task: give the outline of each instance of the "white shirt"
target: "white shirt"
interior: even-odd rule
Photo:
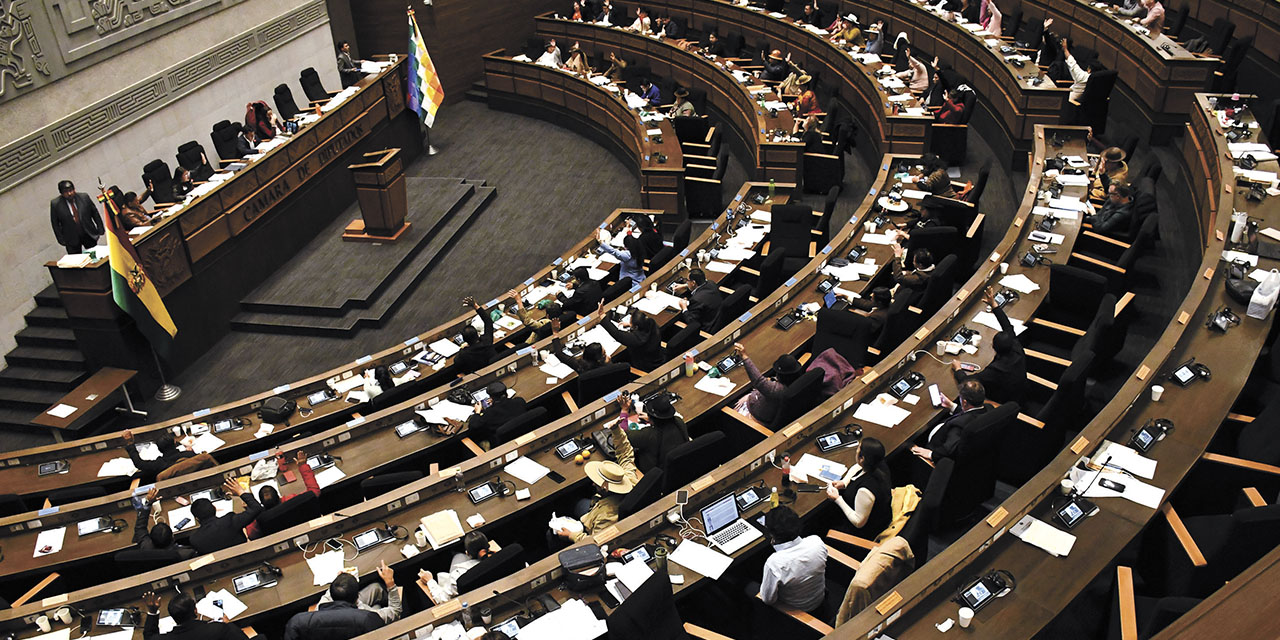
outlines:
[[[638,17],[629,28],[632,30],[637,31],[643,34],[648,34],[651,30],[651,23],[650,18],[646,17],[642,18]]]
[[[535,63],[539,65],[551,67],[557,67],[561,66],[561,61],[559,56],[556,51],[547,51],[541,55]]]
[[[812,535],[783,543],[774,545],[775,551],[765,562],[760,593],[762,600],[768,604],[779,604],[805,611],[811,611],[823,603],[825,592],[825,571],[828,554],[826,546],[819,536]]]
[[[1073,55],[1068,55],[1066,59],[1066,64],[1073,81],[1073,83],[1070,88],[1069,100],[1073,103],[1078,104],[1084,92],[1090,74],[1079,66]]]

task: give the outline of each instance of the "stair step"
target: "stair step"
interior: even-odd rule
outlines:
[[[25,315],[27,326],[70,327],[70,322],[65,310],[61,307],[41,306],[37,306]]]
[[[7,385],[31,388],[59,389],[65,392],[74,388],[83,378],[87,377],[87,373],[83,371],[74,371],[67,369],[57,369],[22,366],[9,366],[0,371],[0,382]]]
[[[40,409],[28,409],[0,406],[0,428],[20,428],[30,431],[33,427],[31,421],[40,414]]]
[[[61,327],[43,326],[26,326],[14,336],[18,345],[61,347],[66,348],[76,348],[77,344],[73,330]]]
[[[51,284],[39,293],[35,294],[34,299],[38,306],[47,307],[55,307],[59,308],[63,307],[60,296],[55,285]]]
[[[12,366],[27,366],[45,368],[57,368],[84,372],[85,362],[84,355],[76,349],[57,347],[44,347],[20,345],[5,355],[6,361]]]
[[[41,411],[55,404],[65,395],[65,391],[30,387],[0,386],[0,407],[6,407],[27,410]]]

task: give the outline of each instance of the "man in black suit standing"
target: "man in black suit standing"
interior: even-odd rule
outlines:
[[[78,193],[70,180],[63,180],[58,183],[59,196],[51,200],[50,206],[51,224],[58,243],[66,248],[68,254],[80,254],[85,249],[96,246],[98,238],[104,233],[103,221],[93,200],[88,194]]]
[[[351,51],[351,47],[349,42],[344,40],[338,43],[338,50],[337,61],[342,85],[344,89],[357,83],[365,75],[361,70],[360,61],[352,58]]]
[[[192,513],[201,527],[191,534],[189,541],[199,554],[205,554],[246,542],[244,530],[264,509],[250,491],[243,490],[235,479],[228,479],[223,488],[227,496],[239,495],[244,504],[244,510],[239,513],[229,513],[223,516],[217,516],[215,506],[206,498],[200,498],[192,504]]]
[[[932,461],[942,457],[954,457],[958,451],[967,425],[988,411],[988,407],[985,403],[986,397],[984,388],[980,382],[970,379],[959,384],[959,405],[944,396],[942,400],[942,407],[948,411],[941,420],[937,422],[929,429],[925,446],[913,446],[910,452],[925,460]]]

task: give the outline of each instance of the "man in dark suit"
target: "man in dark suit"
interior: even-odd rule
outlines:
[[[244,126],[241,130],[236,139],[236,154],[241,158],[256,153],[257,139],[256,132],[252,127]]]
[[[704,272],[700,269],[692,269],[688,277],[689,284],[683,285],[687,294],[687,300],[681,301],[681,306],[685,320],[697,322],[706,330],[713,325],[719,313],[724,297],[720,292],[717,284],[707,280]]]
[[[58,183],[59,196],[50,201],[51,224],[58,243],[66,248],[68,254],[80,254],[82,250],[96,246],[98,238],[104,233],[103,221],[93,200],[88,194],[78,193],[70,180],[63,180]]]
[[[191,595],[184,592],[178,594],[169,602],[168,611],[176,626],[169,632],[162,635],[159,631],[161,597],[153,592],[149,591],[143,594],[143,603],[147,610],[143,634],[144,640],[247,640],[246,634],[237,626],[228,622],[197,620],[196,601]]]
[[[981,383],[988,397],[997,402],[1022,402],[1027,380],[1027,374],[1024,350],[1011,323],[1003,310],[996,307],[991,290],[987,289],[984,293],[983,299],[992,310],[1003,330],[991,339],[995,355],[989,364],[977,373],[969,374],[961,370],[959,359],[953,360],[952,367],[954,376],[957,381],[974,380]]]
[[[393,571],[383,562],[376,571],[383,584],[374,583],[362,589],[355,577],[347,573],[340,573],[331,583],[327,593],[328,598],[323,597],[314,611],[304,611],[293,616],[287,623],[283,636],[284,640],[346,640],[363,635],[399,619],[402,613],[401,590],[395,585]],[[381,601],[384,593],[386,604]]]
[[[499,427],[527,411],[527,404],[525,400],[517,395],[508,397],[507,386],[498,380],[487,384],[486,389],[491,403],[487,409],[478,403],[474,405],[475,414],[468,419],[467,424],[470,437],[477,442],[490,442]]]
[[[585,316],[596,310],[603,297],[603,291],[599,283],[592,280],[586,267],[577,267],[572,272],[573,278],[571,282],[571,296],[560,296],[563,312],[570,312],[579,316]],[[561,322],[567,322],[573,318],[562,312]]]
[[[981,383],[975,380],[967,380],[959,384],[959,404],[943,396],[942,406],[947,412],[942,418],[934,423],[927,433],[925,446],[912,446],[911,452],[922,459],[931,461],[943,457],[954,457],[959,450],[965,427],[988,411],[985,392]]]
[[[888,318],[888,311],[892,301],[892,291],[886,287],[876,287],[871,291],[869,296],[850,300],[850,308],[865,311],[869,322],[869,331],[873,341],[879,336]]]
[[[348,41],[343,40],[338,43],[338,48],[337,63],[343,88],[346,88],[357,83],[365,74],[360,69],[360,61],[354,60],[351,54],[351,47]]]
[[[481,333],[468,323],[461,331],[465,344],[455,358],[458,374],[465,374],[474,372],[486,366],[492,362],[496,355],[493,343],[493,321],[488,311],[479,305],[473,297],[469,296],[463,300],[464,306],[471,306],[481,320],[485,332]]]
[[[244,510],[239,513],[230,513],[218,518],[214,505],[206,498],[200,498],[193,503],[191,511],[201,527],[191,534],[189,541],[199,554],[205,554],[246,542],[244,528],[254,521],[263,509],[261,505],[251,492],[242,489],[236,480],[228,479],[223,488],[227,495],[239,495],[244,504]]]
[[[922,292],[927,288],[929,280],[935,267],[934,259],[930,251],[925,248],[917,248],[912,255],[913,268],[908,271],[906,267],[906,250],[900,242],[891,245],[896,259],[891,261],[891,270],[893,281],[899,285],[918,292]]]
[[[186,450],[180,447],[170,432],[162,431],[154,442],[160,453],[160,457],[153,460],[146,460],[141,457],[135,443],[135,437],[131,430],[126,429],[122,435],[126,451],[135,466],[146,480],[154,481],[160,473],[182,460],[196,456],[194,452]]]

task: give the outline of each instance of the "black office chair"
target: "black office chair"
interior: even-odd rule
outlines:
[[[724,43],[725,57],[730,58],[740,58],[744,44],[744,37],[739,33],[731,32],[726,33],[722,41]]]
[[[635,377],[631,372],[631,365],[626,362],[615,362],[582,373],[577,376],[577,383],[574,395],[580,407],[604,396],[620,388],[630,382]]]
[[[190,172],[192,180],[196,182],[206,181],[215,173],[209,162],[203,146],[194,140],[179,145],[175,158],[178,164]]]
[[[706,143],[711,126],[709,119],[704,116],[678,116],[671,119],[672,124],[678,138],[681,142],[698,143]]]
[[[685,185],[686,208],[690,218],[701,219],[708,219],[718,217],[725,207],[721,181],[717,180],[693,177],[686,177]]]
[[[888,309],[886,320],[876,341],[874,347],[882,354],[887,354],[895,348],[923,323],[923,317],[910,311],[911,295],[903,295],[895,296]]]
[[[239,125],[223,120],[213,125],[211,132],[211,140],[215,149],[222,161],[222,165],[238,160],[242,157],[237,151],[236,140],[240,129]]]
[[[113,558],[117,568],[123,576],[135,576],[183,561],[182,555],[175,549],[140,549],[132,548],[116,553]]]
[[[424,474],[420,471],[413,470],[372,476],[360,482],[361,495],[365,501],[377,496],[402,487],[421,479]]]
[[[678,250],[682,250],[688,247],[691,239],[692,222],[686,219],[678,225],[672,235],[672,247]]]
[[[688,99],[694,107],[697,113],[702,114],[706,114],[707,94],[706,89],[699,87],[687,87],[689,94]]]
[[[1041,401],[1029,393],[1022,404],[1026,407],[1026,413],[1043,422],[1054,420],[1059,421],[1065,432],[1075,432],[1082,428],[1091,416],[1086,399],[1087,377],[1095,359],[1092,353],[1085,352],[1078,355],[1064,371],[1056,383],[1057,388],[1052,390],[1046,401]]]
[[[816,237],[813,233],[814,218],[812,208],[804,204],[777,204],[772,207],[770,231],[768,235],[770,251],[776,248],[785,248],[788,255],[783,271],[787,275],[791,275],[810,261],[816,253]]]
[[[99,486],[86,486],[82,487],[72,487],[56,490],[48,494],[46,498],[52,506],[62,506],[77,502],[99,498],[107,495],[106,488]]]
[[[1185,529],[1207,563],[1198,567],[1192,564],[1178,536],[1166,525],[1149,527],[1142,543],[1139,559],[1139,573],[1155,592],[1173,596],[1206,597],[1271,551],[1280,537],[1280,505],[1249,507],[1228,514],[1190,516],[1181,518]]]
[[[812,370],[806,372],[787,386],[780,399],[779,404],[781,408],[771,424],[765,426],[771,430],[776,431],[780,430],[794,420],[818,405],[822,399],[822,392],[823,372],[819,370]]]
[[[1002,33],[997,35],[1003,36],[1009,38],[1014,38],[1019,31],[1023,20],[1023,9],[1019,6],[1009,10],[1004,14],[1002,22]]]
[[[173,190],[173,180],[172,173],[167,163],[159,159],[155,159],[144,165],[141,177],[143,183],[150,192],[153,202],[158,205],[171,204],[176,201]]]
[[[811,350],[815,354],[819,354],[832,347],[853,367],[863,367],[867,359],[867,348],[873,339],[871,321],[866,317],[856,313],[826,309],[820,309],[817,315],[815,333]]]
[[[683,622],[674,602],[673,592],[670,580],[660,574],[653,574],[606,618],[608,640],[672,640],[688,638],[683,626]]]
[[[724,445],[726,438],[721,431],[713,431],[694,438],[691,442],[679,445],[668,454],[664,475],[663,494],[667,494],[691,482],[716,467],[726,459],[727,452]]]
[[[627,276],[621,278],[616,282],[603,289],[602,300],[606,302],[614,300],[630,291],[634,285],[631,277]]]
[[[1043,426],[1036,426],[1017,419],[1012,422],[997,445],[999,449],[996,466],[998,480],[1014,487],[1020,487],[1037,474],[1062,451],[1067,436],[1065,427],[1067,420],[1049,411],[1042,411]]]
[[[938,530],[942,504],[955,467],[955,460],[948,458],[941,458],[935,462],[919,502],[902,529],[899,535],[907,541],[914,557],[914,567],[919,568],[929,560],[929,536]]]
[[[512,441],[546,423],[547,409],[543,407],[536,407],[517,416],[499,426],[490,441],[492,447]]]
[[[274,101],[277,107],[277,112],[280,118],[290,120],[299,114],[300,110],[294,98],[291,89],[284,83],[278,85],[274,90]]]
[[[685,327],[676,332],[666,343],[665,351],[670,357],[674,357],[684,354],[697,345],[703,340],[700,332],[701,326],[697,321],[692,321],[687,323]]]
[[[715,333],[736,320],[752,307],[750,296],[753,288],[749,285],[743,285],[738,287],[731,293],[725,297],[717,313],[716,319],[709,333]]]
[[[802,177],[803,189],[805,193],[827,193],[833,188],[843,187],[844,173],[843,153],[835,155],[814,153],[804,153],[802,157]]]
[[[645,268],[646,273],[650,275],[662,268],[665,265],[678,256],[678,251],[673,247],[665,246],[650,258]]]
[[[1189,15],[1189,6],[1184,3],[1181,7],[1171,12],[1167,12],[1164,33],[1175,40],[1182,37]]]
[[[1011,402],[989,410],[978,419],[972,421],[966,426],[954,459],[955,467],[942,502],[939,517],[943,528],[965,522],[983,503],[994,495],[997,470],[998,446],[1003,434],[1016,418],[1020,408],[1018,403]]]
[[[660,468],[654,468],[645,472],[643,477],[619,504],[619,518],[623,519],[645,508],[662,496],[663,480],[664,471]]]
[[[0,517],[5,517],[22,513],[25,513],[30,510],[20,496],[13,494],[0,494]]]
[[[511,543],[494,554],[487,556],[457,579],[458,593],[466,593],[512,574],[526,565],[523,557],[524,549],[520,543]]]
[[[814,227],[818,232],[818,241],[821,245],[825,246],[830,243],[832,239],[830,227],[831,223],[841,190],[840,186],[833,186],[826,194],[824,201],[823,213]]]
[[[922,318],[927,318],[935,314],[954,292],[956,276],[957,255],[948,255],[941,259],[937,264],[924,290],[915,304],[922,310]]]
[[[1147,640],[1155,636],[1170,624],[1197,606],[1203,599],[1175,596],[1157,597],[1134,594],[1133,603],[1138,640]],[[1113,591],[1112,606],[1106,640],[1123,640],[1126,636],[1122,633],[1118,589]]]
[[[1125,157],[1130,165],[1132,165],[1134,161],[1134,156],[1139,139],[1137,135],[1133,134],[1127,134],[1117,146],[1125,152]]]
[[[1066,124],[1092,127],[1095,137],[1105,134],[1107,115],[1109,111],[1109,99],[1117,79],[1117,71],[1110,69],[1091,72],[1078,106],[1068,102],[1064,103],[1065,112],[1063,119]]]
[[[763,299],[771,294],[783,284],[786,278],[785,269],[785,262],[788,254],[786,249],[781,247],[771,250],[761,263],[759,269],[760,274],[755,284],[752,288],[751,295],[758,300]]]
[[[1280,396],[1272,396],[1252,422],[1244,423],[1234,441],[1234,449],[1229,453],[1256,462],[1280,466],[1280,434],[1277,434],[1275,425],[1280,424]]]
[[[963,97],[964,111],[959,124],[948,124],[937,122],[930,123],[927,138],[927,148],[932,152],[952,165],[962,165],[967,155],[968,124],[976,104],[976,91],[965,91]]]
[[[989,159],[984,162],[979,171],[977,179],[972,188],[963,196],[963,201],[970,203],[980,210],[980,201],[988,182],[993,162]]]
[[[1049,290],[1044,301],[1037,310],[1035,317],[1076,328],[1086,327],[1092,320],[1104,296],[1108,293],[1106,278],[1090,271],[1070,265],[1056,264],[1050,266],[1050,279]]]
[[[264,535],[271,534],[322,516],[319,496],[311,492],[307,491],[262,512],[258,517],[256,521]]]
[[[1112,267],[1105,267],[1089,260],[1076,261],[1082,266],[1096,271],[1107,278],[1111,292],[1122,293],[1129,289],[1137,259],[1146,254],[1153,243],[1158,232],[1158,216],[1149,216],[1141,222],[1140,228],[1128,247],[1124,248],[1114,263],[1108,263],[1106,259],[1093,254],[1086,254],[1082,252],[1073,252],[1072,258],[1084,255],[1107,264],[1112,264]],[[1105,247],[1099,243],[1100,248]]]
[[[320,79],[318,74],[314,68],[309,67],[301,71],[299,81],[308,99],[311,103],[323,103],[328,101],[331,96],[338,92],[330,92],[325,89]]]
[[[1236,87],[1239,69],[1246,56],[1253,45],[1253,36],[1243,38],[1235,38],[1231,40],[1222,56],[1223,62],[1211,80],[1210,91],[1218,93],[1232,93]]]

